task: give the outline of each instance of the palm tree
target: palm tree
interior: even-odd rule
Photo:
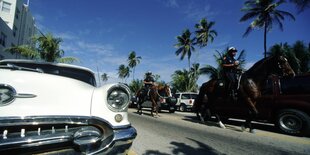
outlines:
[[[60,39],[62,38],[54,38],[52,34],[48,33],[50,34],[34,37],[33,39],[36,43],[37,47],[35,48],[26,45],[14,46],[10,48],[9,48],[5,50],[13,54],[18,53],[27,58],[34,59],[41,59],[48,62],[55,62],[68,63],[72,63],[78,61],[78,59],[73,57],[63,57],[64,53],[64,51],[59,49],[60,44],[62,40]]]
[[[10,54],[15,54],[19,53],[21,56],[31,59],[35,59],[39,58],[39,53],[36,51],[37,50],[27,45],[22,45],[20,46],[15,46],[5,49],[5,51],[12,53]]]
[[[108,81],[108,77],[109,78],[107,74],[108,73],[103,73],[101,76],[101,80],[104,82]]]
[[[183,69],[184,70],[176,70],[172,75],[172,87],[178,91],[183,92],[188,91],[188,84],[189,79],[188,74],[189,74],[187,70]]]
[[[304,11],[306,8],[310,7],[310,0],[290,0],[290,2],[294,3],[298,9],[298,11],[299,13]]]
[[[292,47],[292,51],[295,53],[296,57],[300,62],[300,72],[302,73],[306,73],[310,71],[309,68],[310,70],[309,66],[310,62],[310,48],[305,45],[304,42],[300,41],[296,41],[296,42]]]
[[[184,70],[186,69],[180,70],[175,71],[173,75],[172,76],[172,87],[177,90],[181,92],[188,91],[192,92],[196,92],[198,89],[197,81],[199,76],[199,64],[197,63],[198,64],[193,64],[193,65],[190,69],[190,71]]]
[[[38,43],[38,47],[37,49],[40,54],[41,59],[42,59],[48,62],[71,62],[71,63],[78,60],[77,59],[73,57],[63,57],[64,53],[64,51],[60,49],[60,44],[62,41],[62,39],[60,38],[56,38],[50,33],[46,34],[48,35],[44,35],[37,37],[35,37],[34,40]]]
[[[129,54],[128,58],[127,62],[128,60],[128,66],[133,69],[133,81],[134,79],[135,69],[136,65],[140,63],[140,60],[143,58],[140,56],[136,56],[136,55],[135,51],[133,51]]]
[[[293,46],[288,45],[287,43],[282,44],[276,44],[272,46],[269,50],[268,54],[271,55],[283,55],[287,58],[289,63],[294,71],[298,74],[305,73],[309,72],[310,54],[309,49],[302,41],[296,41],[294,45],[293,43]]]
[[[296,74],[300,73],[300,62],[297,58],[295,54],[291,49],[291,48],[287,43],[283,44],[282,43],[280,44],[276,44],[272,46],[267,54],[270,56],[284,55],[287,58],[290,65]]]
[[[123,64],[119,66],[118,71],[119,78],[123,79],[121,80],[128,78],[130,74],[130,70],[128,66],[126,66]]]
[[[135,93],[140,89],[143,87],[143,81],[141,80],[135,79],[137,80],[133,80],[129,85],[129,87],[133,93]]]
[[[195,30],[196,36],[196,45],[197,43],[200,47],[201,48],[207,46],[208,42],[213,42],[214,38],[217,36],[217,32],[214,30],[212,30],[212,26],[216,23],[214,22],[209,22],[204,18],[202,19],[201,19],[199,23],[195,25],[196,31]]]
[[[284,19],[285,16],[295,20],[295,17],[290,13],[285,11],[279,10],[276,8],[285,2],[285,0],[280,0],[276,2],[274,1],[276,0],[249,0],[244,3],[245,7],[241,10],[247,13],[239,20],[242,22],[252,19],[254,19],[249,26],[243,36],[244,37],[248,35],[254,28],[264,28],[264,57],[266,57],[267,51],[267,44],[266,46],[267,38],[267,33],[271,30],[274,23],[278,24],[281,31],[282,30],[283,32],[283,26],[282,22],[285,18]]]
[[[194,44],[195,39],[191,39],[191,32],[187,29],[182,33],[182,35],[177,36],[178,43],[174,46],[179,49],[175,52],[178,57],[181,53],[181,55],[180,59],[183,60],[186,55],[188,58],[188,65],[190,70],[190,60],[192,52],[195,51]]]

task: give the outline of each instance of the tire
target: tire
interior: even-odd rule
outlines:
[[[301,111],[293,109],[287,109],[279,111],[276,124],[280,131],[287,134],[298,136],[304,136],[309,134],[310,128],[310,117],[305,113]]]
[[[169,113],[174,113],[176,111],[174,110],[169,110]]]
[[[182,104],[181,104],[179,108],[179,109],[181,112],[185,112],[186,110],[186,105]]]

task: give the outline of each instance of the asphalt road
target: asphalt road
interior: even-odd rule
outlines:
[[[276,133],[274,127],[270,125],[254,124],[257,129],[255,134],[247,132],[242,132],[239,126],[241,122],[233,121],[229,121],[229,124],[226,124],[226,129],[219,128],[216,123],[210,122],[203,124],[193,118],[196,116],[192,113],[185,113],[177,112],[173,114],[167,113],[169,112],[160,113],[160,117],[154,118],[150,116],[150,111],[144,111],[144,115],[138,115],[135,109],[129,109],[129,119],[133,126],[137,129],[138,135],[134,142],[131,150],[132,154],[145,155],[166,155],[175,154],[179,155],[188,154],[193,155],[222,154],[245,155],[256,154],[261,154],[265,155],[270,154],[274,155],[279,154],[283,155],[284,154],[310,154],[310,137],[297,137]]]

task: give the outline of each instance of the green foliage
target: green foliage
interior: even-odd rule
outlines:
[[[181,35],[177,36],[177,40],[178,42],[179,43],[175,44],[176,49],[177,48],[179,49],[174,53],[178,56],[181,55],[180,59],[183,60],[187,55],[188,60],[188,64],[190,69],[190,60],[192,52],[194,52],[195,51],[194,44],[195,39],[191,39],[191,31],[190,33],[189,29],[185,29]]]
[[[290,65],[295,72],[295,73],[300,74],[309,72],[310,70],[309,66],[310,62],[310,49],[301,41],[296,41],[292,46],[287,44],[288,43],[282,43],[273,45],[269,50],[268,55],[274,56],[275,55],[283,55],[287,58]]]
[[[5,50],[13,54],[18,53],[23,56],[27,58],[34,59],[39,59],[43,60],[47,62],[55,62],[68,63],[72,63],[78,61],[78,59],[73,57],[63,57],[64,55],[64,51],[60,49],[59,48],[62,41],[62,39],[60,38],[55,38],[52,34],[48,33],[45,37],[45,35],[41,36],[37,36],[33,38],[34,41],[37,46],[34,48],[31,47],[26,45],[16,46],[7,49]]]
[[[244,8],[241,10],[245,12],[245,13],[246,14],[241,17],[240,21],[243,22],[248,20],[252,20],[251,24],[248,27],[245,32],[243,36],[247,36],[250,32],[256,28],[264,28],[264,46],[265,56],[266,58],[267,51],[266,42],[266,38],[267,32],[269,32],[272,28],[274,24],[280,25],[279,26],[280,30],[283,30],[283,26],[282,21],[287,17],[291,18],[291,19],[295,20],[295,17],[290,13],[285,11],[279,10],[277,8],[286,1],[282,0],[277,0],[279,1],[271,0],[246,0],[244,4]]]
[[[108,81],[108,77],[109,78],[107,74],[108,73],[104,73],[101,75],[101,79],[103,82]]]
[[[201,68],[200,69],[200,74],[203,75],[207,75],[212,79],[220,79],[222,78],[223,68],[222,66],[224,58],[227,54],[228,50],[228,47],[223,51],[222,52],[216,51],[216,54],[213,55],[216,61],[217,65],[216,67],[209,65],[208,64]],[[245,56],[245,52],[246,51],[242,50],[237,58],[236,58],[240,63],[239,65],[240,69],[244,69],[245,61],[246,63]]]
[[[141,62],[139,61],[143,58],[140,56],[136,56],[136,55],[135,51],[132,51],[129,55],[127,60],[128,62],[128,66],[134,70],[132,70],[133,74],[133,79],[134,81],[135,67]]]
[[[196,36],[196,44],[201,48],[207,46],[208,42],[213,42],[214,38],[217,36],[217,32],[214,30],[212,30],[212,28],[215,23],[216,22],[208,22],[206,18],[202,18],[199,23],[195,25],[196,31],[195,30]]]
[[[198,88],[197,81],[200,74],[199,71],[199,64],[193,64],[192,69],[191,67],[190,71],[183,69],[184,70],[179,70],[175,71],[173,75],[172,76],[172,86],[176,91],[183,92],[187,91],[190,92],[197,92]]]
[[[130,71],[129,67],[124,65],[125,64],[121,64],[118,69],[118,72],[119,78],[124,79],[129,77],[130,75]]]
[[[129,87],[133,93],[135,93],[140,89],[143,87],[143,80],[141,80],[135,79],[137,80],[133,80],[129,85]]]
[[[295,4],[297,8],[299,13],[303,12],[305,9],[310,7],[310,0],[291,0],[289,1]]]
[[[34,59],[38,59],[39,57],[39,53],[36,51],[37,50],[27,45],[22,45],[20,46],[14,46],[6,49],[5,51],[10,52],[12,54],[16,54],[18,53],[23,56],[27,58]]]

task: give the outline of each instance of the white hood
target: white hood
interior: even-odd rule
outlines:
[[[0,69],[0,84],[6,84],[11,86],[15,89],[17,93],[23,94],[31,94],[36,95],[36,97],[30,98],[16,98],[11,104],[4,106],[0,106],[0,117],[5,116],[26,116],[49,115],[71,115],[86,116],[90,116],[90,111],[92,96],[95,87],[83,82],[73,79],[60,76],[41,73],[25,71],[11,70],[4,69]]]

